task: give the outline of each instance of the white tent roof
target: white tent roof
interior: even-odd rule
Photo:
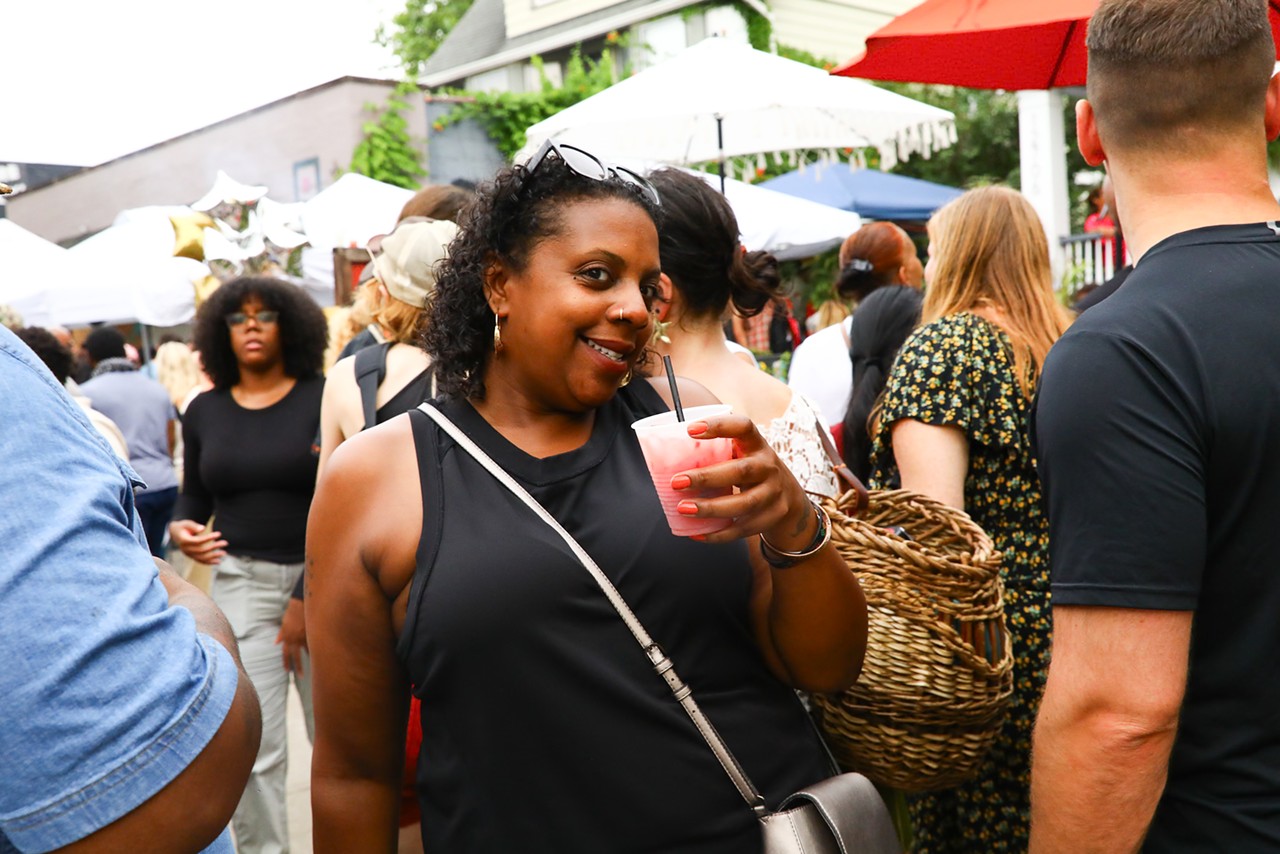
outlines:
[[[68,252],[94,273],[94,277],[65,282],[50,292],[54,315],[61,324],[72,326],[102,321],[109,322],[138,321],[151,326],[173,326],[190,320],[194,315],[194,284],[209,274],[208,266],[189,258],[173,256],[174,234],[165,207],[122,212],[115,225],[79,243]]]
[[[47,283],[51,277],[61,276],[72,264],[65,249],[27,230],[7,219],[0,219],[0,303],[9,305],[21,314],[25,324],[47,326],[53,323],[47,292]]]
[[[727,179],[724,193],[737,217],[743,246],[749,250],[766,249],[781,260],[805,258],[839,245],[847,236],[861,228],[862,220],[857,214],[784,194],[740,181]],[[692,172],[715,188],[719,188],[719,177],[708,173]]]
[[[332,252],[335,247],[364,247],[372,237],[390,232],[395,226],[399,212],[415,192],[354,173],[347,173],[302,205],[301,223],[310,245],[303,250],[302,269],[306,278],[331,283],[334,279]]]

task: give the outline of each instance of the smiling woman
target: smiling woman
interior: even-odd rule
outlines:
[[[315,668],[317,731],[312,787],[317,851],[387,850],[394,842],[408,686],[422,701],[423,748],[417,776],[425,850],[485,852],[749,852],[761,848],[759,825],[705,742],[586,571],[538,519],[424,413],[416,411],[354,436],[334,453],[320,481],[308,528],[308,632]],[[695,438],[730,437],[736,459],[675,475],[684,515],[729,519],[726,529],[697,540],[672,536],[630,423],[668,409],[653,385],[630,378],[645,357],[660,276],[655,193],[644,181],[572,148],[550,146],[481,189],[440,269],[425,338],[444,396],[432,403],[538,500],[583,546],[697,689],[699,703],[774,808],[784,795],[831,774],[825,754],[790,686],[832,691],[856,678],[865,641],[865,607],[857,582],[823,538],[824,527],[800,487],[746,417],[728,415],[689,424]],[[757,535],[793,559],[770,565]],[[703,389],[686,386],[686,403],[715,402]]]

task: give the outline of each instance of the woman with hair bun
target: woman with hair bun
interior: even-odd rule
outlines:
[[[660,228],[661,280],[662,293],[656,308],[665,333],[655,344],[661,354],[669,355],[678,373],[704,386],[736,413],[748,415],[807,492],[833,497],[839,490],[833,469],[817,431],[825,430],[815,406],[803,395],[736,356],[728,349],[721,320],[730,304],[739,315],[753,317],[779,296],[781,284],[776,257],[764,251],[747,252],[740,244],[737,220],[726,198],[698,177],[676,169],[661,169],[648,175],[661,200],[663,216]]]
[[[836,296],[855,306],[878,288],[891,285],[903,285],[919,289],[924,283],[923,268],[910,237],[899,226],[886,222],[875,222],[864,225],[845,240],[839,251],[840,270],[835,284]],[[788,376],[788,385],[817,403],[826,422],[832,425],[843,449],[842,423],[846,416],[852,385],[850,357],[852,316],[842,322],[820,330],[799,345],[793,355]]]

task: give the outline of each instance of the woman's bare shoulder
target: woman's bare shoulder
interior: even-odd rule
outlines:
[[[394,418],[384,423],[352,435],[336,448],[324,473],[324,479],[346,480],[352,478],[387,477],[401,473],[405,460],[416,457],[412,428],[408,418]],[[416,466],[409,469],[416,480]]]
[[[734,368],[732,380],[735,386],[741,390],[740,395],[748,400],[751,418],[757,423],[766,423],[784,414],[792,401],[792,390],[783,382],[756,367],[742,363]]]

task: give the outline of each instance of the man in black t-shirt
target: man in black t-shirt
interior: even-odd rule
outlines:
[[[1280,851],[1280,209],[1267,186],[1266,140],[1280,134],[1280,78],[1270,78],[1275,58],[1266,0],[1102,0],[1090,23],[1088,100],[1078,106],[1078,138],[1086,161],[1107,164],[1136,266],[1121,290],[1083,316],[1052,350],[1044,368],[1035,417],[1038,458],[1050,517],[1054,615],[1053,658],[1036,728],[1032,782],[1032,851]]]

